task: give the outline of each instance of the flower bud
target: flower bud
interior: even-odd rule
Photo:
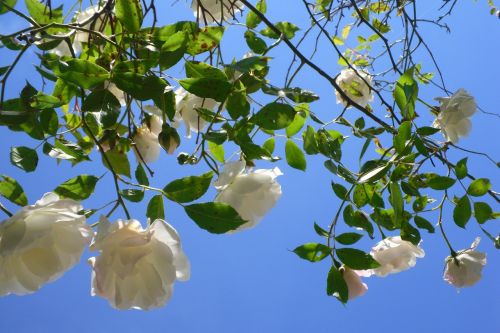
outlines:
[[[180,137],[176,130],[167,124],[164,124],[160,133],[158,137],[159,142],[162,148],[169,154],[173,154],[174,152],[180,144]]]

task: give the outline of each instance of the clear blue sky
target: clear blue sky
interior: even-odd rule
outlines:
[[[290,250],[303,243],[320,240],[313,231],[313,221],[326,226],[333,216],[339,203],[329,188],[332,176],[323,167],[321,158],[311,158],[305,174],[278,163],[285,175],[279,178],[283,191],[282,199],[255,229],[233,235],[215,236],[197,228],[178,207],[167,203],[167,219],[180,232],[184,249],[192,264],[192,277],[190,281],[176,284],[173,297],[165,308],[148,312],[114,310],[102,298],[90,297],[90,268],[84,261],[93,254],[86,252],[82,257],[82,262],[56,282],[47,285],[34,295],[0,297],[0,332],[94,333],[121,332],[312,332],[383,332],[387,331],[422,332],[495,332],[500,326],[500,265],[500,252],[484,237],[479,249],[488,252],[488,261],[483,278],[476,286],[458,292],[442,280],[443,260],[449,253],[439,234],[429,235],[423,232],[423,247],[427,254],[413,269],[383,278],[372,278],[365,280],[369,287],[368,293],[345,306],[325,294],[328,261],[312,264],[297,258]],[[500,67],[498,63],[500,21],[489,15],[485,0],[476,3],[470,0],[459,2],[453,16],[447,21],[452,29],[451,35],[436,29],[426,29],[429,44],[434,50],[450,90],[465,88],[475,97],[482,108],[491,112],[500,112],[498,106]],[[60,165],[43,155],[36,173],[26,174],[10,165],[7,155],[11,146],[24,145],[33,147],[37,144],[24,134],[13,133],[2,127],[0,131],[0,173],[9,175],[19,180],[26,190],[31,203],[65,180],[81,173],[101,175],[104,171],[87,162],[72,168],[64,162]],[[470,137],[460,142],[462,146],[489,152],[495,160],[499,160],[498,137],[498,118],[478,113],[473,118],[473,129]],[[333,118],[339,111],[332,89],[311,72],[305,72],[296,83],[318,92],[323,99],[311,107],[324,119]],[[172,180],[182,176],[202,173],[205,169],[179,168],[172,156],[163,156],[160,161],[152,165],[157,171],[154,182],[160,187]],[[268,0],[270,17],[275,21],[299,21],[304,16],[300,1]],[[448,211],[445,217],[445,226],[455,247],[459,249],[468,247],[476,236],[483,235],[473,221],[464,232],[455,226]],[[171,6],[172,1],[165,1],[158,8],[164,24],[174,20],[192,18],[187,1],[181,0]],[[31,64],[37,60],[32,51],[22,63],[22,71],[17,73],[7,93],[12,97],[21,89],[26,79],[39,83]],[[490,177],[498,190],[500,184],[497,168],[482,157],[471,157],[469,168],[473,174]],[[86,208],[96,207],[114,197],[109,175],[98,185],[95,198],[84,203]],[[238,39],[244,31],[241,27],[228,32],[225,50],[232,56],[241,57],[247,50]],[[282,84],[283,70],[289,62],[280,60],[283,55],[289,60],[289,52],[282,46],[270,55],[276,58],[271,79],[277,85]],[[12,31],[18,27],[10,15],[0,18],[0,32]],[[340,70],[332,53],[319,59],[333,73]],[[144,222],[146,203],[131,206],[132,215]],[[13,54],[1,49],[0,66],[5,66]],[[492,221],[485,226],[494,233],[498,231],[498,221]],[[366,239],[358,244],[367,252],[373,242]],[[433,88],[422,88],[426,97],[432,97]],[[259,161],[258,168],[270,168],[275,165]],[[356,161],[358,152],[351,155],[346,151],[347,159]],[[182,77],[181,69],[171,75]],[[207,201],[214,196],[212,191],[205,197]],[[452,153],[451,158],[456,161],[460,155]],[[282,152],[284,141],[277,141]],[[352,152],[360,148],[354,143]]]

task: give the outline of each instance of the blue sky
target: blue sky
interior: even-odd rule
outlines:
[[[335,213],[339,203],[329,187],[333,176],[322,167],[323,159],[315,157],[308,160],[308,171],[304,173],[287,167],[283,161],[278,164],[285,175],[279,178],[284,194],[275,207],[256,228],[245,232],[223,236],[212,235],[196,227],[178,207],[171,204],[166,207],[167,220],[180,232],[184,249],[192,264],[192,277],[190,281],[176,284],[173,297],[165,308],[148,312],[113,310],[104,299],[90,297],[90,268],[85,262],[93,253],[83,253],[82,262],[54,283],[48,284],[35,294],[23,297],[11,296],[0,298],[0,332],[80,332],[84,333],[131,332],[328,332],[347,331],[351,332],[401,330],[408,332],[475,332],[492,331],[500,326],[499,301],[500,252],[484,237],[479,249],[488,253],[488,261],[483,278],[476,286],[459,291],[442,281],[443,259],[449,254],[440,234],[429,235],[423,232],[425,256],[413,269],[383,278],[372,278],[365,280],[369,287],[368,293],[345,306],[325,294],[328,261],[314,264],[299,259],[290,251],[298,245],[320,240],[313,231],[313,221],[326,227]],[[446,21],[452,29],[452,34],[433,28],[423,28],[440,64],[450,90],[465,88],[473,95],[484,110],[499,113],[498,105],[500,68],[498,64],[500,21],[489,15],[485,0],[477,3],[469,0],[458,3],[454,15]],[[11,146],[24,145],[33,147],[37,144],[26,136],[0,127],[0,173],[9,175],[19,180],[26,190],[31,203],[65,180],[81,173],[102,174],[103,170],[90,163],[83,163],[73,168],[65,163],[57,166],[55,161],[43,155],[36,173],[26,174],[8,164],[8,153]],[[500,158],[497,143],[498,118],[478,112],[473,118],[473,129],[469,137],[460,142],[461,146],[489,152],[496,161]],[[342,110],[336,105],[333,90],[313,73],[306,71],[297,78],[297,85],[314,90],[323,98],[311,107],[324,119],[332,118]],[[151,166],[157,170],[154,182],[161,187],[172,179],[204,172],[202,168],[179,167],[171,156],[165,156]],[[467,248],[476,236],[483,235],[472,221],[465,232],[453,225],[451,213],[447,212],[443,223],[456,249]],[[299,0],[283,11],[283,1],[269,0],[269,13],[274,21],[288,20],[297,23],[304,17]],[[21,89],[26,79],[39,83],[30,66],[37,61],[33,52],[22,61],[23,70],[14,75],[7,93],[12,97]],[[164,24],[175,20],[192,18],[188,4],[182,0],[172,5],[170,0],[158,7]],[[500,185],[497,168],[482,157],[472,156],[468,166],[473,174],[490,177],[496,188]],[[283,72],[288,64],[289,52],[282,46],[271,53],[274,69],[269,78],[277,85],[282,84]],[[243,42],[238,41],[245,29],[235,27],[229,30],[225,46],[226,60],[231,56],[240,57],[246,52]],[[85,207],[96,207],[114,197],[109,174],[98,186],[95,197],[85,202]],[[317,59],[332,73],[340,70],[332,53]],[[13,31],[18,26],[11,16],[1,16],[0,32]],[[145,203],[131,206],[132,215],[144,223]],[[347,160],[356,162],[360,144],[352,143],[352,149],[345,152]],[[12,54],[1,49],[0,66],[6,65]],[[435,94],[435,89],[421,86],[422,94],[430,100]],[[368,251],[373,242],[366,237],[358,246]],[[492,221],[485,226],[494,233],[498,231],[498,222]],[[450,151],[450,159],[457,161],[462,155]],[[260,162],[258,168],[273,168],[273,164]],[[284,140],[278,142],[279,151],[283,150]],[[210,192],[204,199],[210,200],[215,192]],[[422,12],[432,13],[432,8],[423,8]],[[181,69],[171,75],[182,77]]]

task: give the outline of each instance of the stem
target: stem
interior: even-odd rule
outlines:
[[[1,210],[7,215],[10,217],[14,216],[13,215],[1,202],[0,204],[0,210]]]

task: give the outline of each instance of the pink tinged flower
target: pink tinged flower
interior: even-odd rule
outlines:
[[[0,295],[16,294],[21,295],[33,293],[49,282],[55,281],[78,262],[85,247],[90,243],[93,233],[90,227],[86,223],[86,218],[78,213],[84,208],[77,202],[69,199],[60,199],[55,193],[47,193],[33,205],[24,207],[14,215],[0,224]]]
[[[417,258],[422,258],[425,254],[423,250],[420,246],[416,246],[408,241],[402,240],[400,236],[386,238],[378,243],[372,249],[370,253],[373,258],[380,264],[380,267],[362,272],[362,276],[369,276],[374,274],[378,276],[384,277],[392,273],[397,273],[408,269],[415,266]]]
[[[190,278],[190,264],[181,247],[179,235],[175,229],[163,220],[156,220],[144,230],[138,220],[119,220],[112,224],[105,217],[101,217],[96,238],[91,245],[91,250],[100,252],[99,256],[90,258],[89,262],[93,269],[91,294],[103,297],[115,308],[123,310],[130,309],[137,309],[148,310],[164,306],[172,296],[173,286],[176,280],[185,281]]]
[[[440,111],[436,119],[433,123],[433,126],[440,129],[446,140],[456,144],[459,140],[459,138],[467,136],[472,128],[472,124],[469,118],[476,112],[477,106],[474,98],[463,89],[460,89],[450,97],[442,97],[436,98],[440,103]]]
[[[135,134],[132,139],[134,143],[134,152],[138,160],[142,162],[149,163],[156,161],[160,157],[161,147],[158,140],[158,135],[160,134],[162,127],[162,122],[160,118],[154,115],[150,117],[149,125],[145,123],[138,128]]]
[[[245,172],[245,161],[229,162],[224,167],[219,179],[215,182],[215,186],[219,191],[215,201],[228,204],[235,209],[242,218],[248,222],[239,227],[237,231],[247,229],[255,226],[269,210],[273,208],[280,197],[282,193],[280,184],[275,179],[282,174],[278,168],[270,169],[262,169],[251,172]]]
[[[192,4],[191,7],[193,11],[193,15],[202,23],[215,23],[213,22],[221,23],[221,21],[228,20],[232,19],[237,13],[241,11],[244,7],[243,3],[241,1],[233,0],[192,0]]]
[[[335,81],[347,97],[364,108],[373,100],[373,94],[370,86],[372,82],[372,77],[361,70],[355,70],[348,68],[341,71]],[[345,106],[350,106],[350,101],[342,96],[340,92],[336,90],[335,92],[337,100],[337,104],[342,104]]]
[[[476,251],[476,249],[481,239],[478,237],[471,246],[471,248],[459,251],[456,257],[448,256],[445,261],[446,262],[446,266],[443,278],[450,284],[458,288],[460,288],[474,285],[481,279],[483,267],[486,265],[486,254],[482,252]]]
[[[349,267],[343,266],[343,278],[347,285],[348,289],[348,299],[351,300],[363,295],[369,290],[366,284],[362,282],[360,276],[357,271],[350,269]]]

